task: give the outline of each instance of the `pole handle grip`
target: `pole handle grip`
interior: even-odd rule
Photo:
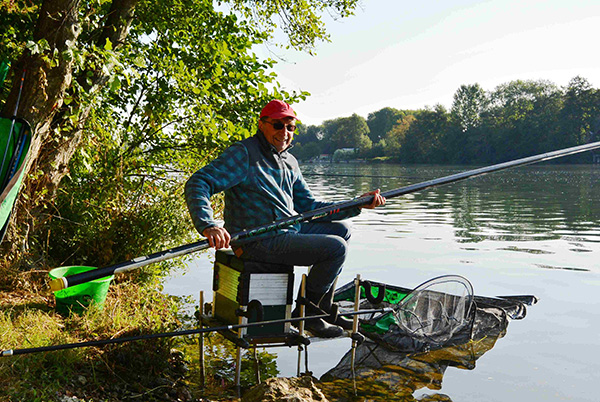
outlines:
[[[50,284],[50,289],[54,292],[56,292],[65,289],[69,286],[67,278],[63,277],[59,278],[57,278],[51,281]]]

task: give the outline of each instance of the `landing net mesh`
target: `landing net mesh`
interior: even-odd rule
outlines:
[[[459,276],[442,276],[426,282],[415,289],[403,299],[399,303],[392,313],[399,328],[410,336],[423,341],[438,344],[444,344],[459,331],[470,324],[473,317],[471,313],[473,309],[473,288],[469,281]]]
[[[422,350],[443,345],[459,332],[469,328],[473,321],[474,310],[473,293],[473,287],[467,279],[456,275],[448,275],[429,280],[411,291],[405,289],[389,287],[385,289],[385,295],[380,303],[375,304],[367,298],[367,292],[361,285],[361,294],[360,309],[366,309],[377,307],[391,307],[391,312],[360,316],[360,326],[361,332],[371,339],[385,343],[390,343],[393,349],[404,350]],[[353,287],[349,284],[337,291],[335,299],[343,310],[350,310],[354,296]],[[383,286],[369,288],[373,297],[377,297]]]

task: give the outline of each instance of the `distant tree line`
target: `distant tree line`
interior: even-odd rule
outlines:
[[[593,140],[600,141],[600,90],[593,88],[585,78],[576,76],[564,88],[545,80],[518,80],[499,85],[493,91],[485,91],[479,84],[461,85],[454,95],[453,104],[449,111],[442,105],[416,110],[400,110],[388,107],[369,114],[366,119],[356,114],[325,121],[319,126],[299,126],[292,153],[301,160],[310,160],[325,154],[334,156],[336,150],[344,149],[344,157],[407,163],[460,164],[484,164],[495,163],[562,148],[583,144]],[[592,160],[588,152],[568,159],[571,163],[588,163]]]

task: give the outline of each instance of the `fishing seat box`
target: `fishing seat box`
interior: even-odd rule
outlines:
[[[262,304],[264,321],[287,319],[291,318],[294,279],[293,266],[244,260],[239,258],[230,250],[216,250],[213,277],[213,317],[228,324],[234,325],[239,324],[257,322],[257,313],[251,309],[247,317],[240,317],[237,312],[246,310],[249,303],[253,300],[257,300]],[[264,338],[285,336],[290,333],[290,323],[283,323],[243,328],[239,333],[242,338]]]

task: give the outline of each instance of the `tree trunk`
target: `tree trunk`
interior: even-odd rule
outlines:
[[[3,109],[3,115],[11,115],[17,102],[21,72],[26,72],[20,105],[17,115],[29,121],[35,134],[31,143],[26,171],[30,173],[36,171],[37,160],[51,132],[51,121],[58,108],[62,105],[65,92],[72,80],[72,61],[61,57],[62,53],[73,47],[77,40],[80,30],[78,22],[78,11],[80,0],[55,0],[43,2],[34,34],[35,41],[46,39],[50,48],[48,52],[33,54],[26,50],[14,67],[15,71],[12,89]],[[21,195],[15,208],[6,238],[1,251],[4,258],[14,260],[20,245],[26,246],[27,238],[31,231],[32,222],[36,218],[26,213],[32,200],[24,202]],[[27,176],[22,191],[28,195],[35,194],[37,185]],[[55,66],[49,65],[47,58],[55,49],[58,53],[58,60]]]
[[[87,102],[78,104],[79,109],[78,122],[69,130],[61,130],[63,101],[66,91],[70,86],[73,78],[73,65],[71,60],[62,57],[63,52],[76,46],[80,31],[78,19],[81,0],[44,0],[36,27],[35,40],[46,39],[50,46],[49,55],[58,50],[58,64],[52,67],[44,60],[49,54],[32,54],[27,51],[15,66],[16,71],[27,71],[18,115],[30,121],[35,134],[30,148],[27,169],[28,175],[25,180],[22,192],[26,197],[21,196],[16,206],[8,233],[0,251],[5,260],[0,262],[14,269],[23,266],[43,264],[43,245],[45,241],[44,234],[40,232],[45,221],[51,217],[52,204],[61,180],[68,172],[68,164],[81,142],[86,121],[94,103],[92,99],[107,82],[112,66],[97,67],[92,73],[92,80],[81,83],[89,97]],[[133,16],[133,11],[138,0],[114,0],[98,43],[102,47],[108,37],[115,48],[125,41]],[[5,115],[12,114],[18,93],[18,83],[15,77],[10,95],[4,107]],[[21,73],[14,75],[20,79]]]

